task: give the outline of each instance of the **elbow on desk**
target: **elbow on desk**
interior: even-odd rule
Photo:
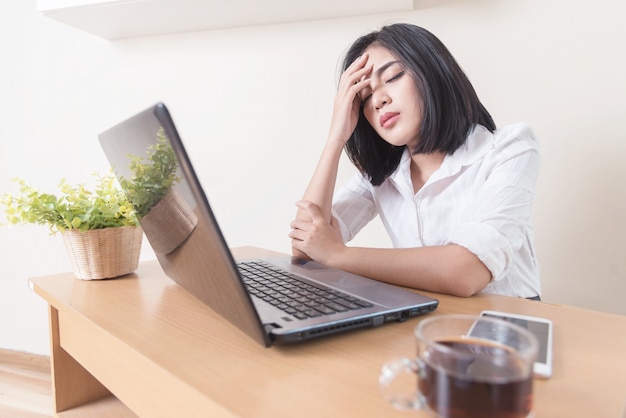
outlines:
[[[465,264],[462,266],[466,272],[465,280],[462,281],[464,285],[463,291],[461,296],[466,297],[471,297],[481,292],[493,279],[492,273],[482,261],[474,254],[468,251],[469,257],[465,258]]]
[[[457,297],[466,298],[470,298],[478,294],[484,287],[477,289],[471,288],[468,286],[464,286],[466,287],[456,288],[450,292],[448,293],[450,294]]]
[[[475,259],[464,262],[460,262],[455,265],[451,265],[449,270],[445,273],[442,279],[445,288],[444,292],[457,297],[469,298],[479,293],[489,284],[492,279],[491,273],[483,263],[474,255]]]
[[[449,292],[445,292],[455,296],[465,298],[469,298],[476,295],[482,291],[489,283],[491,279],[490,275],[486,278],[484,274],[479,274],[471,277],[466,276],[459,276],[463,278],[456,281],[455,285],[451,287]]]

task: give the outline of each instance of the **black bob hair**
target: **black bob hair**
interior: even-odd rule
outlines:
[[[416,147],[410,151],[414,154],[440,152],[451,154],[464,144],[474,124],[482,125],[492,132],[497,128],[489,113],[481,103],[472,85],[454,58],[442,42],[430,32],[418,26],[407,24],[393,24],[361,37],[355,41],[346,54],[343,64],[343,71],[369,47],[374,44],[388,49],[393,56],[401,62],[414,82],[422,97],[422,122],[419,133],[419,141]],[[345,146],[345,152],[361,173],[368,177],[372,185],[378,186],[395,171],[399,163],[405,147],[399,147],[389,144],[379,136],[366,119],[361,108],[359,119],[355,129]]]

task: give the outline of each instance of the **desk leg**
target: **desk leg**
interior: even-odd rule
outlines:
[[[54,409],[56,413],[64,411],[104,397],[110,395],[110,392],[69,354],[61,347],[59,329],[64,325],[59,322],[58,310],[49,305],[49,312],[51,347],[51,363]]]

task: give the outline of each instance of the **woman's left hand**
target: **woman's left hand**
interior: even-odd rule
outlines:
[[[297,219],[292,221],[291,225],[292,230],[289,235],[292,240],[292,247],[306,254],[312,259],[326,265],[331,265],[331,256],[336,256],[345,246],[336,220],[333,217],[330,224],[324,220],[320,208],[312,202],[303,200],[296,203],[296,206],[308,214],[311,220]]]

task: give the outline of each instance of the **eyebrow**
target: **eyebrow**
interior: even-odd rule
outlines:
[[[380,77],[383,72],[395,64],[400,64],[400,61],[396,60],[397,61],[392,61],[388,62],[377,69],[374,73],[376,76]]]

